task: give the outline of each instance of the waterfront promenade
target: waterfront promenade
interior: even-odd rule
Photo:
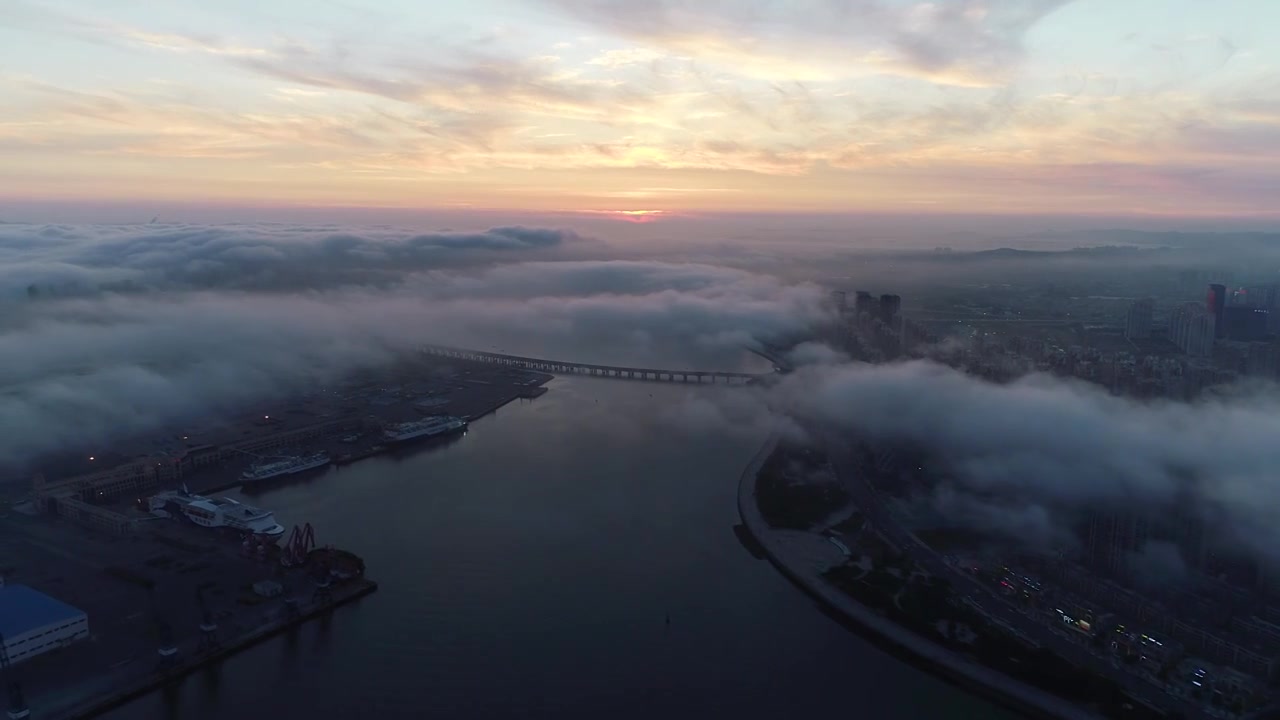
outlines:
[[[738,490],[738,508],[743,525],[762,548],[769,561],[789,579],[831,611],[886,643],[913,657],[919,664],[938,675],[980,693],[1017,711],[1037,717],[1065,720],[1097,720],[1099,716],[1058,697],[1020,682],[943,647],[902,627],[858,602],[825,580],[822,575],[826,570],[845,561],[844,555],[822,535],[811,532],[773,529],[762,517],[756,498],[756,486],[759,470],[778,444],[778,435],[769,438],[741,475]]]

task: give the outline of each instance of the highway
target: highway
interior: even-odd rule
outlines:
[[[1055,633],[1044,624],[1023,614],[1000,597],[993,588],[948,563],[934,550],[923,543],[899,524],[885,507],[870,481],[861,470],[850,443],[827,431],[821,434],[830,460],[839,480],[869,522],[892,544],[899,548],[921,567],[934,576],[949,579],[954,591],[977,602],[985,613],[1070,662],[1116,682],[1131,696],[1153,707],[1169,712],[1178,712],[1190,719],[1210,718],[1208,714],[1196,707],[1180,701],[1143,679],[1113,666],[1110,661],[1093,654],[1085,647]]]

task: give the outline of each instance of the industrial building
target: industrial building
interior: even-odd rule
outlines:
[[[88,620],[85,612],[25,585],[4,584],[0,580],[0,635],[3,639],[3,650],[10,663],[16,664],[88,637]]]

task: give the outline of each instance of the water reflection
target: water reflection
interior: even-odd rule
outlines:
[[[859,717],[998,718],[992,707],[893,659],[830,620],[767,563],[756,561],[737,532],[736,480],[763,438],[687,421],[686,400],[699,394],[740,390],[566,378],[553,381],[549,394],[474,423],[465,438],[432,451],[362,461],[303,484],[268,489],[254,498],[287,525],[313,522],[318,542],[356,550],[381,586],[380,592],[226,661],[214,700],[185,686],[171,703],[149,696],[107,715],[111,718],[245,718],[236,708],[252,708],[254,717],[342,717],[417,718],[427,714],[455,718],[626,718],[735,716],[770,718],[856,712]]]

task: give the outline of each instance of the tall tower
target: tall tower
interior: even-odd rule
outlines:
[[[847,296],[845,292],[837,290],[831,292],[832,301],[839,315],[842,316],[846,314],[847,310]]]
[[[1199,358],[1207,358],[1212,355],[1214,338],[1216,327],[1213,315],[1198,303],[1190,302],[1175,308],[1170,318],[1170,339],[1189,355]]]
[[[1145,339],[1150,338],[1154,314],[1154,299],[1149,297],[1134,301],[1129,308],[1126,324],[1126,337],[1131,340],[1138,339]]]
[[[874,301],[870,291],[856,291],[855,304],[855,313],[859,315],[864,313],[871,314],[874,310]]]
[[[893,294],[881,294],[879,301],[879,310],[881,320],[887,325],[892,325],[893,320],[900,308],[901,304],[901,300],[900,296]]]
[[[1206,299],[1206,309],[1214,319],[1215,337],[1222,338],[1225,334],[1225,327],[1224,316],[1227,298],[1227,291],[1223,284],[1209,284]]]

